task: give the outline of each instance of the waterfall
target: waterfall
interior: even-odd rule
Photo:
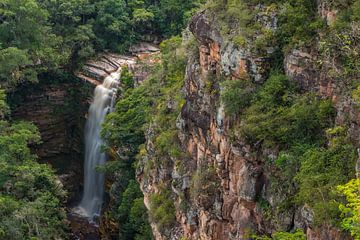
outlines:
[[[113,106],[118,85],[119,85],[120,73],[120,68],[119,71],[113,73],[104,79],[103,84],[99,85],[95,88],[93,101],[90,106],[85,128],[85,150],[84,173],[84,190],[82,199],[76,210],[79,214],[86,217],[92,221],[100,216],[104,194],[104,184],[105,178],[104,174],[96,171],[96,167],[104,165],[107,157],[105,153],[101,151],[103,144],[103,142],[100,136],[101,126],[107,114],[112,111]]]

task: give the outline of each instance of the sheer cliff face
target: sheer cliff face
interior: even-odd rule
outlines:
[[[51,164],[57,172],[66,189],[70,192],[69,201],[81,190],[82,175],[83,131],[83,127],[85,120],[85,116],[87,109],[87,96],[83,83],[65,83],[36,86],[28,86],[22,89],[18,89],[14,94],[15,98],[20,98],[22,102],[13,110],[12,117],[16,120],[24,120],[32,122],[37,126],[40,132],[42,141],[40,145],[32,147],[34,151],[38,156],[40,162]]]
[[[188,155],[181,168],[175,163],[167,167],[160,166],[147,177],[140,171],[139,179],[147,207],[150,207],[149,198],[151,194],[158,191],[157,184],[164,182],[171,183],[176,209],[176,225],[171,229],[159,229],[154,222],[152,226],[156,239],[219,239],[248,239],[250,233],[258,232],[268,234],[277,231],[286,231],[296,228],[304,229],[309,239],[348,239],[339,230],[331,228],[316,229],[312,224],[313,218],[312,211],[305,206],[299,207],[291,207],[276,213],[274,219],[269,219],[259,199],[265,199],[273,210],[287,198],[286,193],[270,192],[272,170],[265,166],[265,159],[275,159],[278,154],[277,149],[264,149],[249,145],[240,139],[233,140],[229,128],[240,120],[226,115],[218,95],[220,88],[211,82],[214,77],[225,76],[229,79],[241,79],[248,76],[253,82],[261,84],[269,74],[272,59],[266,55],[255,55],[249,50],[236,47],[231,42],[224,40],[216,26],[216,20],[212,14],[206,11],[198,14],[190,21],[189,29],[197,40],[199,52],[189,57],[186,72],[185,86],[186,102],[177,121],[179,136],[182,148]],[[358,112],[349,97],[343,94],[344,85],[327,74],[332,63],[327,61],[321,66],[317,65],[318,60],[327,60],[318,55],[318,46],[314,46],[312,50],[296,49],[290,50],[284,60],[285,73],[305,92],[314,92],[323,97],[332,99],[337,111],[336,122],[350,124],[350,136],[355,141],[359,141],[359,119]],[[335,13],[320,4],[318,13],[328,21],[333,21]],[[197,186],[197,194],[194,198],[192,180],[200,174],[206,175],[201,186]],[[153,148],[151,127],[148,132],[147,150],[150,158]],[[269,28],[276,28],[276,15],[266,21]],[[210,83],[214,91],[209,91],[208,87]]]

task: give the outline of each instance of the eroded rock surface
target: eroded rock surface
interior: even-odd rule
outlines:
[[[12,112],[12,117],[16,120],[25,120],[34,123],[38,128],[41,135],[42,143],[32,147],[42,163],[48,163],[53,166],[70,195],[69,200],[75,197],[76,193],[80,191],[82,179],[83,127],[88,106],[87,94],[84,87],[81,82],[75,82],[73,83],[67,83],[31,86],[27,86],[23,89],[19,89],[15,94],[20,102]]]
[[[156,240],[185,238],[191,240],[234,240],[249,239],[250,233],[270,234],[276,231],[289,231],[299,228],[303,228],[309,240],[338,240],[349,239],[349,236],[334,228],[325,226],[321,229],[314,227],[312,210],[306,206],[292,207],[278,211],[269,219],[262,201],[266,202],[271,209],[275,209],[286,200],[286,193],[271,190],[273,182],[270,176],[272,170],[265,167],[265,160],[275,160],[279,154],[277,149],[260,149],[241,140],[231,141],[230,127],[238,121],[225,113],[217,93],[209,92],[206,87],[214,76],[225,76],[229,79],[249,79],[255,84],[261,84],[267,79],[271,65],[271,49],[263,54],[256,54],[250,49],[236,46],[230,41],[223,38],[216,23],[216,18],[207,11],[203,11],[192,18],[189,28],[197,40],[199,53],[189,57],[186,70],[185,85],[186,102],[177,120],[181,145],[188,157],[180,163],[175,163],[176,159],[170,159],[174,162],[165,166],[158,166],[146,174],[140,163],[137,176],[145,197],[145,205],[150,208],[149,201],[151,194],[159,192],[158,186],[165,182],[171,185],[176,208],[176,224],[170,229],[160,230],[155,223],[151,223]],[[354,141],[359,141],[359,112],[347,95],[343,95],[343,84],[328,73],[331,68],[330,60],[317,58],[319,45],[310,49],[292,49],[285,55],[284,68],[287,76],[304,92],[313,92],[321,97],[331,99],[337,110],[336,123],[347,123],[351,126],[350,135]],[[191,180],[199,170],[211,166],[215,166],[211,181],[217,184],[215,189],[202,186],[204,191],[195,199],[190,196]],[[147,140],[146,149],[149,156],[143,158],[142,164],[146,164],[147,159],[151,159],[154,149],[152,125],[147,132]],[[320,5],[319,14],[331,23],[336,14]],[[277,29],[276,15],[269,15],[267,20],[259,18],[270,29]],[[324,60],[322,66],[318,65],[318,60]]]
[[[159,52],[159,48],[155,45],[148,43],[139,43],[139,44],[131,46],[129,50],[131,54],[127,55],[122,55],[111,53],[106,53],[99,55],[96,59],[86,62],[80,71],[76,72],[75,75],[84,80],[96,86],[102,83],[103,79],[111,73],[117,71],[121,67],[127,66],[134,74],[135,80],[137,83],[141,82],[148,76],[148,72],[146,67],[156,62],[155,58],[152,56],[156,56]]]

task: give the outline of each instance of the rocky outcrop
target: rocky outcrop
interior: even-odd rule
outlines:
[[[252,52],[250,46],[244,47],[238,47],[232,42],[225,39],[221,36],[219,26],[218,28],[216,22],[216,17],[208,11],[203,11],[195,16],[189,24],[189,28],[200,43],[199,51],[200,55],[200,66],[205,70],[216,72],[221,71],[221,73],[230,78],[237,79],[245,79],[250,78],[255,82],[261,82],[265,80],[269,69],[270,69],[270,60],[269,56],[259,55]],[[270,24],[268,27],[272,30],[276,29],[276,25]]]
[[[189,163],[184,163],[188,171],[181,179],[185,185],[189,175],[193,177],[201,166],[214,167],[216,175],[214,181],[219,181],[219,186],[211,194],[214,198],[203,201],[190,200],[188,211],[176,213],[184,235],[189,239],[246,239],[250,229],[255,229],[261,224],[259,211],[256,201],[260,194],[265,180],[260,162],[250,152],[250,146],[244,143],[231,144],[228,131],[232,120],[227,118],[217,96],[206,91],[205,87],[210,75],[215,74],[224,74],[237,79],[249,78],[256,82],[261,82],[266,78],[269,65],[266,58],[254,56],[247,49],[237,48],[232,43],[223,41],[214,27],[213,21],[203,12],[195,17],[190,24],[190,29],[199,42],[200,59],[191,58],[188,63],[185,86],[187,97],[187,102],[183,108],[179,120],[181,144],[190,156]],[[198,197],[204,199],[205,195]]]
[[[96,59],[88,61],[84,65],[75,75],[81,79],[90,83],[96,86],[102,83],[103,79],[111,73],[117,71],[121,67],[127,66],[134,74],[135,81],[138,83],[142,82],[149,74],[149,69],[148,67],[156,62],[155,57],[160,51],[158,47],[152,44],[148,43],[140,43],[130,47],[129,52],[130,50],[130,55],[122,55],[111,53],[106,53],[99,55]]]
[[[75,73],[76,76],[83,80],[91,83],[96,86],[102,83],[103,79],[111,73],[116,71],[122,66],[128,65],[129,66],[135,64],[135,58],[133,57],[124,56],[110,53],[106,53],[101,55],[94,60],[91,60],[85,63],[81,70]]]
[[[187,239],[247,239],[252,230],[265,228],[262,218],[262,213],[257,200],[265,189],[266,177],[263,171],[261,160],[251,153],[251,147],[244,142],[238,142],[234,144],[230,141],[229,129],[234,120],[225,116],[224,110],[220,103],[219,96],[207,90],[208,82],[214,76],[224,75],[234,79],[249,79],[258,83],[266,79],[270,67],[269,58],[254,55],[249,49],[236,47],[233,43],[224,40],[216,26],[214,17],[205,11],[194,17],[190,24],[190,29],[199,43],[199,55],[195,54],[188,59],[185,82],[186,102],[178,119],[179,137],[183,149],[189,157],[179,163],[181,167],[174,165],[172,169],[168,169],[161,167],[145,178],[142,174],[138,176],[145,198],[145,203],[149,207],[149,197],[152,193],[157,192],[156,184],[168,181],[172,182],[172,189],[177,197],[175,204],[177,223],[169,232],[168,236],[162,235],[156,225],[152,224],[156,239],[179,239],[183,236]],[[193,186],[192,179],[198,174],[207,174],[212,179],[208,186]],[[203,189],[195,198],[191,192],[194,187]],[[147,151],[151,155],[153,142],[147,141]],[[288,221],[289,228],[293,217],[291,213]],[[149,129],[147,139],[151,139],[151,129]]]

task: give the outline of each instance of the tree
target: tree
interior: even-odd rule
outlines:
[[[95,5],[97,14],[97,16],[95,20],[94,31],[98,38],[99,43],[102,48],[109,48],[116,51],[122,51],[133,41],[132,37],[132,33],[130,31],[131,27],[129,16],[126,7],[126,2],[123,0],[105,0],[97,2]]]
[[[0,14],[1,18],[0,25],[0,35],[1,63],[9,61],[9,65],[5,65],[1,70],[0,77],[13,83],[20,81],[18,80],[27,81],[37,81],[37,74],[59,66],[64,59],[59,48],[61,40],[59,37],[52,33],[48,21],[49,13],[39,5],[37,1],[33,0],[2,0],[0,6]]]

